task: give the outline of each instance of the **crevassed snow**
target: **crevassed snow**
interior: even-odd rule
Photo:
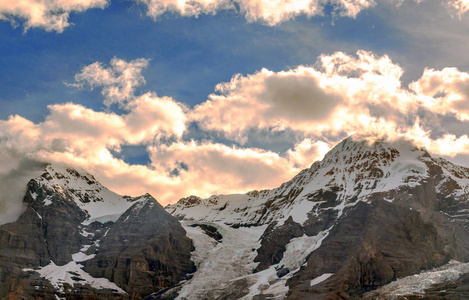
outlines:
[[[313,286],[318,284],[326,280],[334,274],[332,273],[325,273],[315,278],[310,281],[310,286]]]
[[[257,264],[252,261],[257,254],[254,247],[267,226],[234,229],[224,224],[206,223],[216,227],[218,231],[223,237],[222,243],[218,243],[214,240],[206,235],[199,227],[191,227],[192,222],[184,221],[181,223],[187,232],[188,237],[194,241],[195,250],[193,254],[192,258],[196,265],[197,269],[192,278],[185,283],[182,288],[177,299],[215,299],[219,296],[223,289],[231,285],[238,286],[236,281],[241,280],[249,280],[245,277],[251,275],[252,271]]]
[[[60,292],[64,292],[64,284],[68,284],[72,286],[76,283],[85,284],[90,284],[91,287],[98,289],[109,289],[114,290],[119,293],[125,293],[125,291],[120,288],[114,283],[105,278],[95,278],[90,275],[83,270],[82,265],[78,264],[74,261],[72,261],[67,264],[63,266],[57,266],[52,260],[50,264],[40,269],[35,271],[39,273],[41,277],[46,279]]]
[[[278,265],[285,267],[293,271],[299,269],[306,259],[308,255],[318,248],[322,243],[322,241],[329,235],[329,230],[326,230],[319,233],[315,236],[311,236],[304,235],[300,237],[292,239],[289,244],[287,244],[285,253],[281,261]]]
[[[309,254],[319,247],[324,238],[328,235],[328,231],[324,231],[313,237],[304,236],[294,239],[287,245],[283,258],[280,263],[258,273],[251,273],[257,265],[253,259],[258,255],[256,250],[260,245],[259,239],[267,226],[233,228],[222,223],[182,221],[183,226],[187,232],[187,236],[193,240],[195,248],[192,258],[198,268],[192,278],[183,284],[178,299],[197,299],[208,298],[213,299],[219,297],[224,291],[232,289],[246,289],[244,296],[239,299],[249,300],[260,293],[274,295],[272,299],[284,299],[288,291],[287,281],[301,266]],[[220,244],[208,236],[198,227],[191,227],[195,224],[208,224],[217,228],[223,239]],[[277,275],[277,270],[283,267],[290,269],[290,273],[280,279]]]
[[[318,235],[309,237],[305,235],[304,236],[292,239],[286,247],[286,250],[282,259],[278,264],[270,266],[268,269],[251,275],[251,280],[255,282],[250,288],[249,294],[242,298],[246,300],[251,299],[256,295],[261,294],[271,294],[275,296],[275,299],[285,299],[288,291],[287,280],[300,270],[300,268],[305,262],[308,255],[318,248],[329,233],[329,230],[320,232]],[[277,270],[282,268],[286,268],[291,272],[280,279],[277,275]]]
[[[457,280],[462,275],[469,272],[469,263],[462,263],[453,260],[441,267],[410,276],[398,279],[395,281],[381,287],[375,291],[365,294],[365,297],[369,297],[372,298],[378,296],[385,296],[386,299],[395,299],[401,296],[412,294],[423,294],[425,289],[429,288],[433,285]]]

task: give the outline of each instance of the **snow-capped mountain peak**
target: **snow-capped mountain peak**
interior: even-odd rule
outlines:
[[[63,199],[58,199],[56,195],[60,195],[64,198],[71,199],[79,207],[87,213],[88,217],[84,224],[88,224],[94,221],[104,222],[111,221],[115,221],[129,208],[137,201],[144,201],[144,196],[134,198],[129,196],[122,196],[106,188],[92,175],[81,169],[55,164],[47,165],[43,174],[39,177],[34,179],[29,183],[31,192],[31,196],[35,201],[41,192],[46,194],[41,197],[44,206],[51,205],[53,201],[63,201]]]
[[[426,151],[405,140],[374,140],[352,136],[339,143],[320,161],[314,162],[311,166],[277,188],[232,195],[215,195],[205,199],[193,195],[165,208],[180,219],[196,245],[196,257],[203,257],[211,264],[202,264],[192,280],[183,286],[183,295],[194,295],[191,299],[208,297],[205,286],[214,286],[213,290],[229,289],[234,282],[250,281],[250,288],[244,299],[250,299],[259,294],[272,294],[277,299],[287,298],[298,299],[320,299],[331,291],[330,286],[338,287],[344,284],[352,289],[367,289],[390,281],[396,276],[407,275],[430,266],[443,264],[445,255],[452,255],[467,246],[453,247],[455,231],[465,236],[469,222],[469,169],[455,165],[443,159],[433,157]],[[231,258],[242,265],[252,264],[255,273],[217,274],[217,281],[207,280],[218,266]],[[223,240],[220,244],[196,228],[209,228],[222,234]],[[437,230],[429,225],[430,220],[445,223]],[[223,254],[234,248],[238,251],[227,259]],[[363,282],[363,278],[371,278],[369,282]],[[243,260],[237,257],[238,253],[242,254]],[[431,256],[432,263],[426,263]]]
[[[231,195],[217,195],[204,199],[194,196],[181,199],[178,203],[168,206],[167,210],[179,218],[206,221],[222,221],[227,224],[262,224],[278,219],[282,224],[290,215],[297,223],[302,223],[309,219],[308,215],[325,205],[323,201],[330,202],[327,207],[333,206],[339,216],[345,207],[353,205],[359,201],[366,201],[374,194],[387,192],[393,190],[407,188],[414,188],[427,180],[430,175],[430,167],[443,161],[434,158],[425,150],[415,146],[412,142],[405,140],[386,141],[382,139],[373,141],[363,138],[351,136],[343,140],[327,153],[322,161],[314,162],[311,167],[302,171],[291,180],[272,190],[252,191],[245,194]],[[453,178],[452,172],[467,175],[462,167],[456,171],[454,165],[448,162],[441,167],[451,171],[445,171],[449,177]],[[459,179],[459,183],[463,184],[465,180]]]

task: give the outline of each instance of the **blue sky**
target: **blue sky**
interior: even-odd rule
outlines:
[[[269,2],[239,0],[233,1],[197,0],[199,13],[195,16],[190,5],[180,9],[172,0],[173,6],[163,7],[160,0],[87,0],[80,3],[70,0],[62,7],[53,0],[50,7],[38,7],[41,18],[35,20],[28,9],[14,4],[0,4],[0,127],[3,132],[0,136],[1,155],[57,161],[82,167],[96,174],[99,179],[121,193],[134,194],[150,191],[166,203],[178,201],[178,197],[194,193],[206,196],[212,193],[241,192],[254,188],[274,187],[309,165],[344,137],[355,132],[397,138],[409,138],[433,152],[466,164],[469,145],[467,134],[469,80],[465,77],[469,69],[468,0],[434,1],[371,1],[339,0],[313,2],[297,1],[299,9],[289,10],[280,4],[264,11],[250,4]],[[119,93],[136,76],[129,95],[116,97],[109,106],[106,92],[113,88]],[[125,66],[127,77],[112,64],[113,59]],[[57,22],[54,16],[59,16],[70,24]],[[132,65],[140,58],[146,62],[140,66]],[[114,75],[105,80],[100,76],[105,73]],[[238,8],[224,9],[228,2]],[[322,10],[322,14],[312,11],[313,7]],[[32,8],[38,1],[28,0]],[[151,12],[152,4],[159,10]],[[83,81],[75,80],[79,73]]]
[[[169,12],[155,22],[152,18],[144,15],[144,8],[129,1],[113,1],[104,9],[90,9],[83,13],[71,14],[70,21],[73,25],[65,29],[63,33],[48,32],[41,28],[32,28],[25,32],[22,26],[14,28],[7,22],[0,22],[1,35],[4,40],[1,49],[0,87],[2,91],[1,102],[5,105],[0,117],[5,118],[16,113],[35,121],[41,121],[47,113],[46,104],[73,101],[97,109],[102,108],[99,93],[91,93],[87,90],[78,92],[65,86],[64,81],[73,81],[73,76],[83,67],[96,61],[108,62],[114,57],[130,60],[142,57],[151,59],[151,64],[145,72],[147,84],[143,89],[155,91],[159,94],[171,96],[191,106],[204,101],[217,83],[227,81],[236,73],[249,74],[264,68],[276,71],[284,70],[301,64],[312,65],[320,54],[341,51],[353,53],[361,48],[379,54],[392,52],[403,57],[410,52],[407,45],[411,37],[392,27],[392,21],[380,18],[375,9],[360,14],[355,18],[334,18],[329,14],[324,16],[309,18],[301,16],[271,27],[256,23],[249,23],[239,15],[231,11],[196,17],[184,17]]]

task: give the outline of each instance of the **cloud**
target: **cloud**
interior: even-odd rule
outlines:
[[[102,87],[102,94],[105,98],[104,103],[108,107],[115,103],[121,108],[125,107],[127,102],[133,99],[136,88],[146,83],[142,73],[144,69],[148,67],[149,59],[140,58],[128,62],[124,60],[114,57],[110,62],[110,67],[103,66],[99,61],[84,67],[81,72],[75,75],[75,83],[66,83],[66,85],[81,88],[88,86],[92,89],[98,87]]]
[[[316,67],[300,66],[288,71],[274,72],[264,69],[252,75],[235,75],[230,82],[219,84],[216,88],[217,94],[210,95],[207,101],[195,107],[190,117],[200,122],[201,126],[208,130],[221,130],[232,136],[240,138],[252,127],[282,129],[288,128],[317,135],[327,131],[338,133],[345,130],[350,133],[356,130],[364,120],[372,118],[377,121],[381,118],[388,120],[399,118],[402,113],[407,113],[417,108],[415,100],[409,92],[401,89],[400,80],[403,70],[386,56],[378,57],[369,52],[359,51],[355,57],[339,52],[329,56],[325,55],[320,56]]]
[[[260,22],[269,26],[274,26],[286,21],[293,19],[299,15],[303,15],[308,17],[321,16],[325,15],[325,11],[330,9],[333,16],[349,17],[354,18],[362,11],[373,7],[378,3],[374,0],[298,0],[294,1],[270,0],[133,0],[146,6],[148,15],[156,19],[166,12],[177,13],[183,16],[198,16],[202,14],[215,14],[221,10],[235,10],[249,22]],[[469,0],[446,0],[442,2],[451,15],[460,17],[469,10]],[[398,7],[404,0],[395,1]]]
[[[95,175],[103,184],[120,193],[136,195],[150,192],[164,204],[172,203],[190,194],[205,196],[215,193],[237,193],[261,187],[275,187],[291,177],[300,170],[322,156],[328,147],[325,143],[315,143],[309,140],[304,141],[284,155],[263,149],[231,147],[215,142],[175,141],[165,144],[155,141],[149,135],[145,141],[140,136],[141,128],[132,124],[127,116],[120,116],[107,112],[97,112],[69,102],[69,104],[49,106],[51,112],[43,123],[34,124],[18,116],[0,122],[0,149],[9,149],[24,156],[31,155],[42,161],[68,164],[84,168]],[[139,143],[145,142],[149,143],[147,147],[151,162],[147,165],[131,165],[113,155],[111,150],[132,142]],[[162,134],[163,130],[159,128],[153,134]]]
[[[410,89],[414,91],[418,96],[423,106],[433,112],[444,114],[453,113],[461,120],[469,120],[469,74],[465,72],[462,72],[455,68],[444,68],[443,70],[425,69],[421,78],[417,81],[410,84]]]
[[[469,113],[469,74],[453,68],[446,68],[440,71],[426,69],[420,79],[405,87],[400,84],[404,70],[386,55],[379,57],[369,52],[359,51],[353,56],[340,52],[329,55],[321,55],[314,66],[299,66],[288,71],[274,72],[264,69],[251,75],[235,75],[230,82],[219,84],[216,89],[217,93],[209,96],[207,101],[195,107],[189,114],[204,130],[221,131],[238,142],[245,143],[249,133],[253,130],[293,130],[307,138],[302,142],[311,148],[315,142],[319,142],[321,137],[328,136],[333,141],[356,132],[378,138],[398,139],[404,137],[409,138],[438,155],[454,156],[462,153],[469,154],[469,141],[465,135]],[[290,161],[299,161],[299,165],[305,164],[288,153]],[[296,146],[296,153],[301,152],[301,143]]]
[[[316,16],[322,16],[327,5],[332,6],[335,13],[340,16],[355,17],[361,11],[375,5],[375,1],[371,0],[301,0],[297,1],[265,0],[236,0],[232,1],[224,0],[185,0],[181,1],[171,0],[134,0],[146,5],[148,15],[156,19],[166,12],[171,12],[178,13],[184,16],[197,16],[201,14],[215,14],[220,10],[235,9],[250,22],[261,22],[267,25],[272,26],[288,20],[300,15],[305,15],[309,17]]]
[[[151,94],[144,94],[132,103],[132,106],[128,114],[120,115],[110,112],[98,112],[80,105],[72,103],[49,105],[50,113],[42,123],[34,124],[24,118],[17,116],[10,117],[7,121],[0,121],[0,127],[3,131],[0,136],[10,140],[14,140],[24,145],[39,145],[49,149],[52,142],[58,139],[71,141],[75,151],[86,151],[94,144],[109,147],[118,147],[121,143],[138,144],[152,141],[156,136],[161,135],[181,137],[185,129],[185,120],[184,107],[170,98],[160,98]]]
[[[108,0],[50,0],[46,1],[36,0],[17,0],[13,1],[9,0],[0,0],[0,20],[8,21],[14,24],[16,24],[17,19],[24,20],[23,27],[27,30],[34,27],[38,27],[43,28],[48,31],[54,31],[61,33],[66,27],[70,26],[68,19],[71,12],[82,12],[92,8],[103,8],[108,4]]]
[[[195,194],[205,196],[215,193],[227,193],[240,192],[261,187],[273,187],[292,176],[297,170],[293,168],[288,160],[273,152],[260,149],[229,147],[225,145],[211,142],[197,142],[193,141],[174,143],[167,146],[163,145],[149,149],[151,159],[155,168],[168,172],[183,162],[187,170],[181,169],[177,180],[184,188],[186,195]]]
[[[462,14],[466,13],[469,9],[469,0],[450,0],[446,2],[446,6],[449,11],[452,15],[461,17]]]
[[[7,120],[0,120],[0,149],[7,149],[24,157],[32,156],[41,161],[69,164],[83,168],[94,174],[103,184],[120,193],[136,195],[150,192],[164,204],[171,203],[191,194],[206,196],[215,193],[225,193],[242,192],[261,187],[275,187],[291,177],[297,172],[323,155],[328,146],[324,143],[317,143],[310,140],[303,141],[296,147],[283,154],[276,153],[268,150],[253,148],[232,147],[211,141],[186,141],[178,140],[184,131],[186,118],[183,107],[169,98],[156,98],[149,94],[144,94],[132,102],[130,111],[122,116],[111,112],[98,112],[73,103],[58,104],[49,106],[50,113],[43,122],[35,124],[19,116],[12,116]],[[121,146],[131,144],[146,144],[151,162],[147,165],[131,165],[113,155],[113,151],[118,151]],[[177,137],[168,143],[162,143],[157,136],[166,138],[172,136]]]
[[[453,157],[459,154],[469,154],[469,139],[468,135],[463,135],[459,137],[453,134],[444,134],[442,137],[435,139],[430,138],[430,132],[423,129],[420,125],[418,119],[414,126],[407,131],[404,136],[424,148],[433,153],[446,156]]]
[[[309,17],[323,16],[326,10],[331,9],[332,15],[337,16],[355,18],[362,11],[372,8],[378,3],[374,0],[291,0],[287,1],[279,0],[133,0],[146,7],[147,14],[156,20],[163,14],[169,12],[191,17],[196,17],[202,14],[215,14],[222,10],[234,10],[244,17],[249,22],[258,22],[270,26],[274,26],[302,15]],[[20,1],[0,0],[0,20],[11,22],[16,27],[18,21],[22,21],[25,30],[32,28],[42,28],[48,31],[62,32],[70,25],[69,20],[70,13],[79,13],[94,8],[99,8],[103,9],[109,4],[110,0],[24,0]],[[451,15],[460,17],[469,10],[469,0],[444,0],[443,4]]]
[[[377,56],[369,52],[359,51],[355,56],[340,52],[320,56],[315,66],[299,66],[290,70],[275,72],[264,69],[249,75],[235,75],[231,81],[219,84],[205,102],[191,109],[169,97],[160,97],[153,93],[136,94],[136,87],[144,83],[141,71],[149,64],[147,60],[124,61],[114,58],[110,68],[98,62],[84,68],[77,76],[76,85],[103,88],[104,102],[113,99],[125,109],[118,114],[111,111],[96,111],[77,104],[69,103],[49,105],[49,114],[43,122],[34,123],[20,116],[12,116],[6,120],[0,120],[0,162],[9,160],[3,153],[13,153],[21,158],[70,164],[81,167],[94,174],[104,184],[118,193],[136,195],[150,192],[163,204],[171,203],[191,194],[206,196],[216,193],[239,193],[254,189],[276,187],[323,156],[332,146],[346,136],[355,132],[372,137],[396,139],[408,138],[436,154],[451,156],[469,153],[469,143],[465,105],[468,74],[454,69],[426,70],[420,79],[407,86],[401,86],[402,68],[385,55]],[[150,160],[144,165],[130,164],[114,155],[127,145],[145,146]],[[288,131],[290,148],[275,151],[256,139],[256,134],[265,136],[277,134]],[[194,141],[188,128],[195,123],[204,137]],[[4,166],[6,177],[13,170],[22,169],[9,163]],[[12,211],[21,211],[19,206],[12,205]],[[115,88],[117,93],[106,92]]]
[[[236,136],[254,126],[261,128],[272,127],[282,128],[287,127],[304,129],[320,123],[335,113],[338,104],[345,101],[336,94],[326,91],[320,86],[321,74],[313,69],[300,67],[295,70],[277,73],[264,69],[252,75],[245,76],[235,75],[230,82],[219,84],[215,89],[220,94],[212,94],[207,101],[197,106],[190,116],[208,130],[221,130]]]
[[[29,180],[42,174],[45,164],[35,159],[26,156],[6,147],[2,147],[0,150],[0,163],[2,167],[0,170],[0,225],[7,223],[16,221],[19,216],[24,212],[25,208],[23,202],[23,198],[25,194]]]
[[[312,162],[316,161],[320,159],[331,149],[331,145],[327,144],[326,142],[320,141],[314,141],[308,137],[302,141],[294,146],[294,149],[287,150],[287,156],[288,160],[292,162],[296,166],[301,168],[308,165]]]

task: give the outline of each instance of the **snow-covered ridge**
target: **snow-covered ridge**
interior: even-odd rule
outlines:
[[[456,198],[462,199],[466,198],[469,193],[469,168],[464,167],[456,165],[442,158],[433,158],[434,162],[438,164],[442,169],[447,178],[446,181],[450,179],[457,183],[457,187],[450,195]],[[443,193],[447,193],[450,191],[442,190]],[[442,187],[437,187],[438,191]]]
[[[115,221],[129,208],[138,201],[142,201],[146,198],[143,196],[134,198],[129,196],[122,196],[109,190],[96,180],[94,176],[80,169],[65,166],[49,164],[46,168],[44,173],[39,177],[34,179],[39,185],[48,190],[64,195],[69,195],[74,202],[84,211],[88,214],[88,218],[84,224],[88,224],[94,221],[102,222]],[[44,206],[50,205],[54,198],[49,196],[44,199]],[[36,199],[37,195],[31,194],[32,198]]]
[[[379,140],[371,144],[364,140],[355,140],[351,136],[341,142],[328,153],[322,161],[313,163],[311,167],[302,171],[291,180],[272,190],[252,191],[245,194],[225,195],[217,195],[204,199],[194,196],[182,199],[177,203],[167,207],[168,212],[181,219],[244,225],[265,224],[277,219],[280,224],[290,216],[297,222],[301,224],[308,219],[308,213],[318,209],[325,196],[335,194],[335,208],[340,214],[345,207],[352,205],[358,201],[365,201],[373,194],[379,192],[385,192],[403,187],[415,187],[424,181],[429,175],[428,164],[432,157],[425,150],[415,147],[411,142],[402,140],[390,142]]]

